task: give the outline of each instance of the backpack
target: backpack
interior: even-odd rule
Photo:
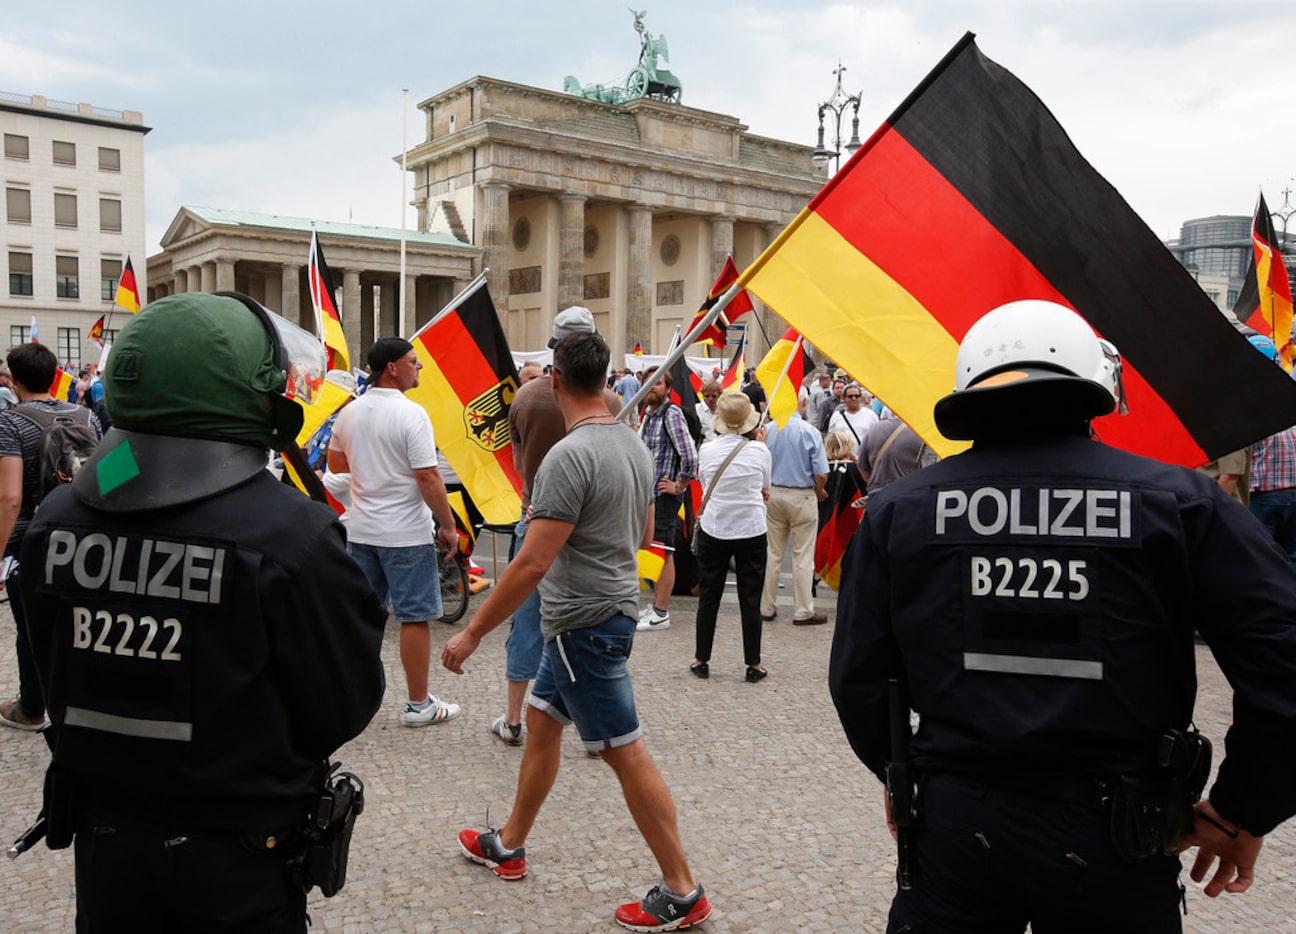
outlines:
[[[700,446],[703,440],[704,435],[700,420],[694,407],[687,404],[682,404],[678,406],[686,424],[687,431],[693,440],[695,447]]]
[[[84,407],[78,407],[73,411],[59,411],[40,406],[20,405],[9,409],[36,425],[42,431],[38,452],[39,492],[34,507],[39,505],[49,491],[59,485],[71,482],[83,463],[91,456],[99,441],[90,423],[92,412]]]

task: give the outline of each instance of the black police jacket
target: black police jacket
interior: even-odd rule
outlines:
[[[872,496],[846,562],[830,668],[830,686],[843,726],[859,758],[881,778],[889,756],[887,679],[902,679],[922,721],[909,750],[919,770],[976,775],[1107,777],[1152,769],[1159,736],[1191,721],[1196,688],[1193,631],[1205,638],[1233,688],[1235,717],[1211,800],[1222,815],[1261,835],[1296,811],[1296,572],[1262,526],[1205,475],[1116,450],[1080,435],[1059,435],[1026,441],[985,444],[909,476]]]
[[[246,482],[200,501],[136,512],[90,509],[67,487],[56,489],[45,499],[23,542],[20,577],[33,645],[56,735],[55,762],[71,773],[82,797],[139,820],[195,828],[265,829],[299,822],[319,789],[320,766],[333,751],[366,728],[385,690],[380,648],[386,615],[362,571],[346,552],[343,530],[332,511],[281,484],[259,468]]]

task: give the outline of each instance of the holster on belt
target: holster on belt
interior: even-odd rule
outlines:
[[[1211,742],[1196,730],[1170,730],[1162,736],[1158,744],[1156,769],[1147,773],[1119,776],[1114,789],[1110,818],[1111,840],[1118,856],[1128,862],[1138,862],[1159,855],[1173,855],[1183,834],[1192,826],[1193,806],[1199,799],[1209,774],[1212,750]]]
[[[306,829],[304,852],[294,861],[293,870],[299,874],[303,890],[308,891],[316,885],[325,897],[333,897],[345,884],[350,842],[355,820],[364,809],[364,784],[356,775],[350,772],[333,774],[340,764],[334,763],[327,770],[322,791]]]

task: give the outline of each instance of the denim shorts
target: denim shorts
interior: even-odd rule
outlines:
[[[347,547],[349,552],[365,573],[383,605],[387,606],[389,595],[393,614],[399,623],[428,621],[442,616],[437,550],[434,544],[399,547],[389,547],[350,542]]]
[[[514,613],[510,631],[506,641],[506,680],[520,682],[533,680],[538,672],[544,647],[540,623],[541,615],[540,594],[537,586]],[[525,519],[517,524],[509,556],[510,562],[521,549],[529,523]]]
[[[564,725],[574,723],[586,749],[596,751],[628,745],[641,737],[642,732],[636,713],[632,686],[626,663],[632,649],[636,620],[618,615],[592,627],[568,631],[545,643],[540,668],[533,686],[529,703]]]

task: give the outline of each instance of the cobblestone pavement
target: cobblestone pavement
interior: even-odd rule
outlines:
[[[687,854],[714,903],[711,932],[882,931],[893,888],[894,850],[881,816],[881,789],[849,751],[828,696],[825,676],[833,626],[793,627],[788,589],[777,620],[765,626],[763,658],[772,675],[760,684],[745,684],[733,584],[724,603],[708,682],[690,676],[696,600],[675,598],[671,630],[639,635],[630,664],[647,742],[673,793]],[[346,888],[332,900],[311,894],[312,931],[611,932],[619,929],[611,919],[615,904],[638,899],[657,879],[653,861],[628,815],[610,768],[586,756],[573,736],[567,743],[558,780],[528,843],[529,876],[509,884],[460,856],[455,836],[462,827],[501,823],[509,811],[521,750],[502,746],[487,730],[504,708],[503,628],[487,638],[461,678],[435,668],[432,690],[464,706],[463,716],[446,724],[408,730],[397,723],[403,695],[394,624],[383,645],[389,688],[384,705],[365,733],[341,751],[342,761],[366,780],[367,808],[357,824]],[[1290,913],[1296,902],[1296,826],[1272,833],[1262,854],[1257,883],[1249,894],[1208,900],[1189,883],[1186,932],[1295,930]],[[74,921],[71,851],[50,852],[42,846],[5,866],[7,883],[0,892],[0,930],[67,931]],[[0,806],[0,835],[6,844],[35,817],[47,754],[39,736],[0,729],[0,763],[7,791]],[[1204,649],[1199,649],[1200,688],[1197,723],[1221,746],[1229,708],[1227,686]],[[6,698],[17,690],[8,605],[0,613],[0,690]],[[434,659],[455,627],[434,624]],[[818,607],[834,615],[832,593]]]

